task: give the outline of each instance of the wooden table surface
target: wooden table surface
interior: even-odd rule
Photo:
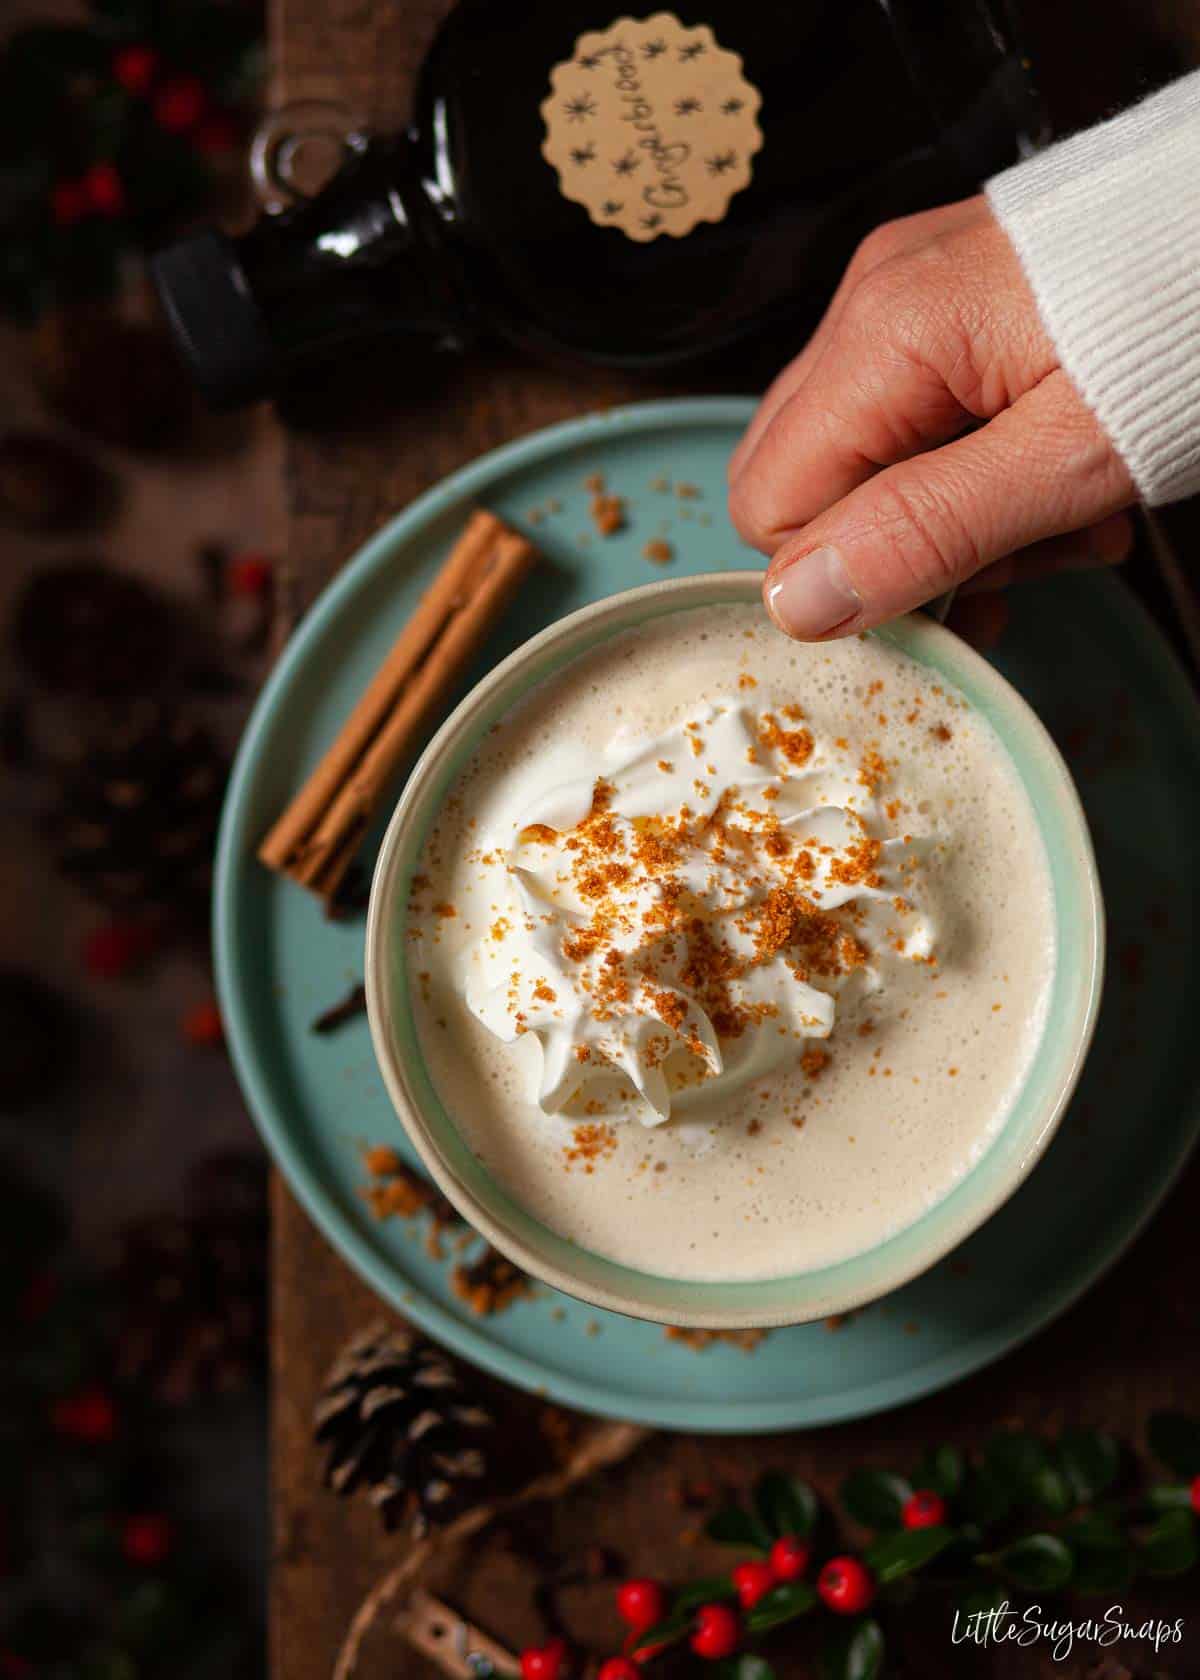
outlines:
[[[632,1566],[668,1574],[685,1564],[662,1554],[677,1543],[678,1513],[656,1514],[646,1488],[672,1469],[697,1472],[714,1457],[733,1480],[767,1463],[791,1466],[828,1490],[852,1463],[910,1461],[924,1442],[944,1437],[967,1443],[1007,1420],[1098,1424],[1134,1438],[1149,1410],[1173,1403],[1196,1407],[1200,1386],[1195,1220],[1200,1201],[1200,1165],[1197,1161],[1135,1247],[1079,1305],[1024,1348],[949,1391],[864,1422],[759,1442],[664,1437],[606,1489],[606,1529],[639,1536],[627,1549]],[[366,376],[361,368],[325,396],[319,420],[293,407],[288,455],[289,554],[310,597],[382,521],[435,481],[486,449],[563,417],[658,390],[614,375],[563,375],[491,351],[442,366],[397,358]],[[368,1508],[342,1504],[321,1490],[309,1422],[322,1375],[346,1333],[381,1313],[379,1304],[328,1247],[277,1179],[273,1205],[273,1566],[270,1623],[272,1680],[328,1680],[348,1623],[367,1590],[398,1554]],[[403,122],[412,79],[446,4],[441,0],[275,0],[272,30],[275,99],[334,98],[349,102],[378,130]],[[1133,95],[1139,75],[1152,84],[1200,58],[1200,11],[1186,0],[1055,1],[1029,10],[1028,34],[1059,130],[1093,119]],[[1055,1667],[1042,1652],[949,1653],[932,1672],[1013,1675],[1081,1673],[1101,1655],[1094,1647]],[[1139,1648],[1126,1659],[1135,1671],[1200,1676],[1200,1612],[1188,1642],[1158,1656]],[[1200,536],[1200,520],[1188,513],[1184,526]],[[388,1672],[416,1672],[408,1660]]]

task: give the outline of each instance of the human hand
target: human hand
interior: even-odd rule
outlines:
[[[1133,479],[1097,420],[1061,367],[1011,243],[981,196],[882,226],[862,242],[813,338],[770,387],[730,463],[729,512],[742,537],[771,557],[763,598],[777,625],[793,637],[814,640],[857,632],[925,603],[950,588],[992,592],[1019,578],[1124,560],[1132,544]],[[962,604],[980,639],[991,639],[1004,619],[1003,597],[990,593]]]

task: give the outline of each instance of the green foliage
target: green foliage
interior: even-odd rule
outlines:
[[[254,1635],[241,1590],[171,1510],[173,1485],[167,1420],[151,1396],[132,1386],[114,1387],[111,1375],[118,1362],[112,1333],[118,1309],[109,1279],[91,1274],[54,1242],[64,1228],[52,1202],[5,1181],[0,1184],[0,1219],[28,1231],[28,1242],[10,1268],[9,1287],[20,1308],[7,1323],[0,1418],[0,1514],[5,1532],[5,1602],[0,1608],[0,1651],[30,1665],[30,1673],[69,1680],[147,1680],[148,1675],[187,1674],[197,1680],[237,1680],[248,1673]],[[61,1407],[86,1391],[106,1399],[116,1420],[115,1432],[73,1434],[59,1423]],[[163,1554],[150,1562],[125,1553],[125,1520],[131,1514],[161,1516],[165,1537]]]
[[[1004,1576],[1015,1585],[1032,1591],[1049,1592],[1064,1587],[1071,1578],[1074,1562],[1070,1549],[1058,1536],[1048,1533],[1035,1533],[1015,1541],[994,1555],[993,1560]]]
[[[805,1582],[790,1582],[776,1587],[762,1597],[746,1615],[745,1624],[750,1633],[762,1633],[815,1609],[818,1600],[814,1589]]]
[[[746,1652],[707,1666],[705,1672],[716,1680],[776,1680],[775,1671],[765,1659],[756,1653]]]
[[[1140,1541],[1138,1547],[1138,1560],[1140,1567],[1153,1576],[1174,1576],[1184,1574],[1196,1565],[1198,1553],[1196,1520],[1189,1511],[1176,1510],[1163,1513]]]
[[[863,1619],[831,1629],[824,1642],[821,1667],[822,1680],[874,1680],[882,1673],[884,1657],[884,1637],[878,1622],[872,1618]]]
[[[715,1513],[706,1523],[705,1532],[708,1538],[721,1544],[735,1546],[756,1553],[767,1552],[772,1542],[772,1535],[755,1513],[739,1505],[725,1507]]]
[[[1014,1504],[1014,1497],[1007,1481],[984,1463],[971,1468],[965,1476],[960,1504],[963,1516],[983,1531],[1001,1522],[1008,1515]]]
[[[1152,1486],[1146,1490],[1146,1502],[1150,1509],[1156,1511],[1176,1509],[1191,1509],[1192,1491],[1190,1484],[1163,1484]]]
[[[1091,1502],[1107,1491],[1117,1480],[1120,1467],[1120,1456],[1117,1444],[1111,1436],[1098,1431],[1072,1430],[1064,1433],[1058,1443],[1059,1460],[1072,1491],[1075,1503],[1081,1504]]]
[[[970,1578],[960,1593],[956,1608],[960,1619],[965,1621],[976,1615],[984,1616],[993,1611],[999,1610],[1009,1597],[1009,1589],[1002,1583],[981,1575]]]
[[[862,1469],[852,1472],[843,1482],[839,1493],[842,1506],[853,1520],[868,1528],[883,1530],[900,1527],[902,1508],[913,1493],[913,1485],[899,1475],[883,1470]]]
[[[819,1509],[817,1498],[812,1488],[802,1479],[778,1473],[766,1473],[756,1483],[753,1499],[754,1509],[765,1530],[774,1539],[787,1534],[807,1539],[815,1527]]]
[[[1151,1451],[1173,1472],[1178,1476],[1190,1479],[1200,1474],[1200,1421],[1184,1414],[1172,1412],[1161,1412],[1150,1416],[1147,1427],[1147,1438]]]
[[[696,1608],[705,1603],[712,1602],[735,1596],[735,1589],[729,1575],[703,1578],[687,1584],[676,1593],[672,1613]]]
[[[645,1651],[676,1644],[686,1636],[691,1625],[693,1605],[684,1609],[677,1604],[672,1609],[671,1613],[644,1633],[638,1633],[635,1651]]]
[[[945,1442],[928,1448],[908,1475],[874,1468],[852,1471],[839,1488],[839,1503],[848,1518],[874,1532],[875,1538],[860,1554],[877,1587],[876,1611],[898,1617],[915,1597],[941,1593],[963,1619],[995,1610],[1016,1595],[1050,1596],[1068,1590],[1084,1595],[1124,1593],[1139,1573],[1155,1576],[1181,1575],[1200,1563],[1200,1524],[1192,1513],[1190,1479],[1200,1461],[1200,1426],[1181,1414],[1159,1414],[1149,1422],[1148,1435],[1153,1452],[1183,1480],[1119,1494],[1123,1452],[1115,1438],[1099,1430],[1073,1429],[1050,1441],[1024,1429],[997,1433],[971,1458]],[[743,1619],[747,1638],[760,1637],[814,1611],[827,1626],[820,1671],[826,1680],[874,1680],[883,1673],[884,1637],[875,1616],[848,1621],[823,1612],[819,1593],[806,1581],[783,1584],[764,1595]],[[761,1556],[783,1532],[809,1537],[822,1533],[820,1506],[808,1483],[773,1473],[758,1480],[750,1500],[718,1512],[708,1523],[708,1536]],[[903,1527],[903,1508],[915,1489],[933,1490],[947,1503],[943,1525],[911,1529]],[[733,1596],[732,1582],[723,1576],[695,1584],[676,1597],[675,1616],[706,1600]],[[724,1680],[771,1680],[768,1669],[728,1666],[712,1670]],[[846,1543],[831,1535],[810,1572],[816,1580],[820,1555],[836,1554]],[[665,1625],[667,1635],[681,1639],[685,1630],[677,1620]]]
[[[123,254],[159,244],[173,227],[197,216],[211,203],[217,176],[202,122],[189,132],[169,132],[155,119],[153,86],[147,95],[127,91],[113,75],[114,56],[124,45],[147,45],[159,57],[159,77],[196,77],[204,88],[208,112],[245,127],[261,73],[261,20],[253,5],[226,0],[171,0],[171,5],[98,4],[87,22],[36,25],[16,31],[0,51],[0,309],[28,322],[48,307],[106,295],[115,289]],[[54,211],[56,186],[77,182],[99,162],[113,167],[120,179],[121,204],[65,216]]]
[[[949,1527],[932,1526],[927,1528],[902,1531],[886,1536],[867,1548],[864,1557],[879,1584],[891,1583],[921,1569],[951,1545],[956,1536]]]
[[[945,1498],[951,1498],[958,1494],[963,1484],[965,1467],[962,1453],[954,1445],[942,1444],[928,1450],[919,1461],[912,1474],[913,1486],[919,1489],[928,1489],[938,1493]]]

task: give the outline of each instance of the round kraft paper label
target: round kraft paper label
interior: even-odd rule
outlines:
[[[551,93],[540,109],[546,130],[542,154],[555,170],[563,196],[581,205],[595,224],[612,227],[637,242],[686,235],[701,223],[722,221],[734,196],[751,182],[753,157],[763,145],[758,119],[760,94],[744,77],[741,56],[720,46],[708,26],[687,26],[665,11],[644,19],[620,18],[604,31],[580,35],[570,59],[556,65],[550,74]]]

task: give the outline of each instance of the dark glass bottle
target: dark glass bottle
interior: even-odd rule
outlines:
[[[1042,119],[1026,66],[997,0],[690,0],[676,12],[629,11],[603,0],[461,0],[440,31],[418,81],[412,123],[406,133],[369,142],[315,198],[269,217],[237,240],[209,231],[159,254],[155,276],[174,329],[203,389],[219,405],[271,394],[316,360],[368,354],[373,341],[408,333],[457,348],[479,333],[493,333],[535,353],[634,368],[664,367],[715,349],[783,317],[807,314],[827,295],[857,240],[878,221],[962,195],[1037,143]],[[721,175],[741,184],[725,196]]]

